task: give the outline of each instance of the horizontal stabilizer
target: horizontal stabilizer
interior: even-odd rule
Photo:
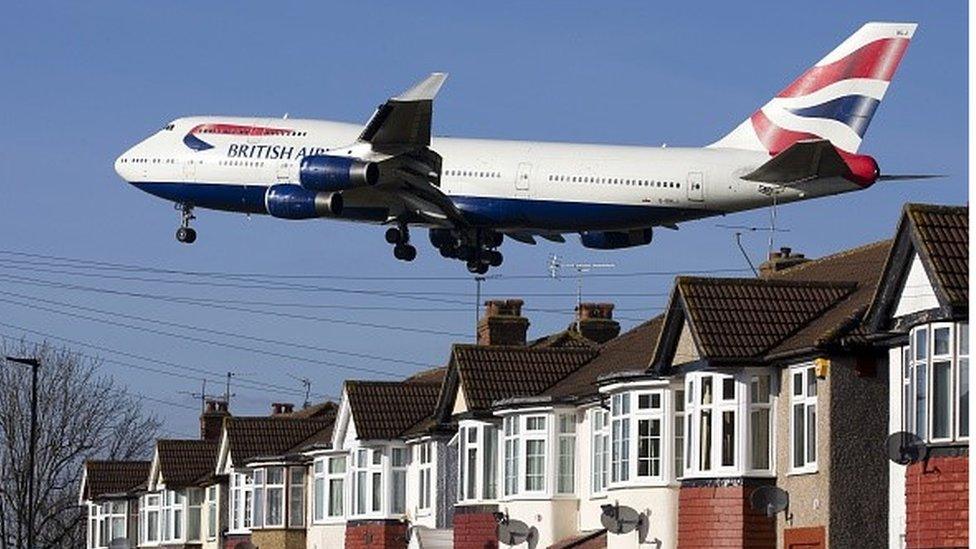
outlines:
[[[831,143],[826,140],[806,140],[797,142],[752,172],[741,178],[745,180],[786,185],[800,183],[818,178],[831,177],[845,177],[851,174],[850,168]]]

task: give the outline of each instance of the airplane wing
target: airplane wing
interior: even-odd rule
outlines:
[[[750,173],[742,177],[747,180],[785,185],[796,184],[818,178],[847,176],[851,173],[850,168],[837,151],[835,147],[827,140],[804,140],[795,143]]]
[[[435,72],[400,95],[391,98],[378,107],[359,137],[360,141],[370,143],[374,151],[390,154],[396,154],[428,147],[431,139],[432,106],[433,100],[447,77],[446,73]]]

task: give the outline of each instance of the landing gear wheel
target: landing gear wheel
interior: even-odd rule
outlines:
[[[186,244],[191,244],[196,241],[197,235],[194,229],[187,227],[180,227],[176,233],[176,239],[180,242]]]
[[[442,257],[450,259],[457,257],[457,249],[454,247],[449,245],[438,248],[440,253]]]
[[[488,272],[488,265],[480,261],[467,261],[467,268],[470,273],[482,275]]]
[[[385,233],[385,240],[390,244],[399,244],[404,242],[403,234],[399,228],[393,227],[389,227]]]
[[[503,255],[497,251],[491,250],[486,253],[486,257],[488,264],[492,267],[498,267],[502,264],[503,260]]]
[[[414,246],[407,244],[399,244],[394,247],[394,255],[398,260],[407,261],[407,262],[412,261],[417,257],[417,251]]]

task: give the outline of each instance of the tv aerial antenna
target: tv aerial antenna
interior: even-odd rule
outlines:
[[[582,312],[583,288],[583,280],[585,274],[597,269],[611,269],[617,266],[612,263],[568,263],[563,261],[558,255],[553,254],[549,256],[548,267],[551,279],[560,279],[562,269],[571,269],[576,271],[577,292],[576,299],[576,329],[579,330],[580,316]]]
[[[288,374],[288,377],[298,382],[302,385],[304,392],[304,397],[303,408],[307,408],[311,405],[310,401],[311,381],[308,377],[303,377],[301,378],[290,374]]]
[[[201,392],[187,391],[177,391],[177,393],[189,396],[194,399],[199,399],[201,403],[201,413],[206,412],[206,403],[207,399],[216,399],[223,398],[223,395],[208,394],[206,389],[207,387],[207,381],[204,377],[202,380]]]

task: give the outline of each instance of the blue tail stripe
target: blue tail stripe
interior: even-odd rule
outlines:
[[[859,95],[848,95],[814,106],[787,110],[798,116],[813,118],[824,118],[836,120],[847,125],[859,135],[863,137],[880,101],[870,97]]]

